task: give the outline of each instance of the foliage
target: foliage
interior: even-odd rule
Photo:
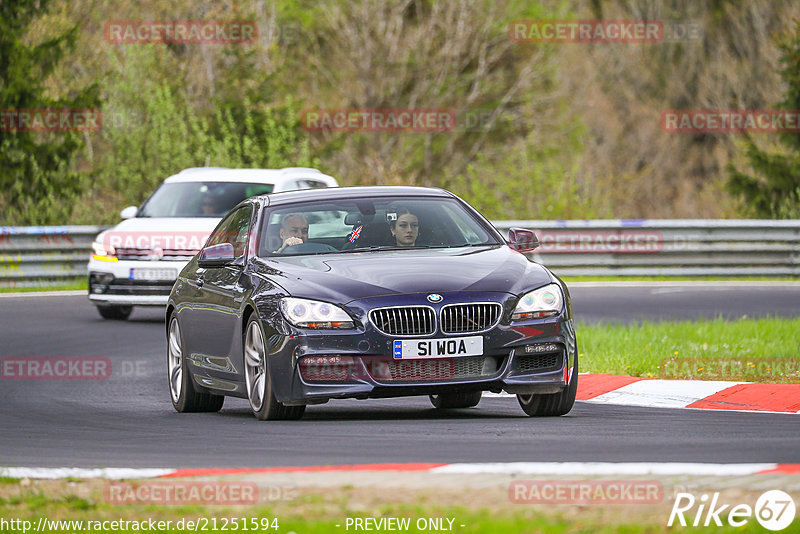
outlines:
[[[67,221],[71,210],[71,205],[86,185],[74,167],[75,158],[82,146],[79,132],[49,133],[24,131],[5,122],[0,131],[0,224],[59,224]],[[4,0],[0,5],[0,110],[84,109],[97,107],[97,86],[91,85],[70,95],[54,96],[47,94],[44,81],[59,65],[67,50],[74,46],[78,35],[77,25],[59,35],[44,40],[36,44],[29,44],[25,39],[30,22],[45,13],[48,1],[30,2],[26,0]]]
[[[128,204],[139,204],[166,177],[190,167],[211,166],[238,168],[278,168],[288,166],[311,166],[316,163],[310,154],[308,142],[298,136],[297,113],[290,98],[280,104],[251,102],[247,96],[238,101],[233,98],[216,102],[211,111],[199,110],[192,105],[181,86],[157,79],[141,79],[141,73],[157,68],[158,54],[153,44],[130,51],[122,60],[112,61],[114,71],[107,84],[108,103],[104,111],[107,123],[96,143],[101,148],[92,177],[97,188],[113,192],[112,200],[118,208]],[[76,219],[82,222],[97,222],[99,209],[110,199],[87,196]],[[103,222],[114,222],[116,210],[106,211]]]
[[[668,109],[762,109],[781,98],[778,56],[785,54],[786,109],[798,109],[797,46],[774,41],[800,14],[800,4],[793,0],[752,0],[748,2],[641,2],[637,0],[531,2],[527,0],[436,1],[432,0],[288,0],[277,2],[242,0],[231,5],[210,0],[52,0],[48,3],[13,0],[0,3],[0,109],[54,105],[102,106],[104,125],[99,133],[0,133],[0,220],[4,224],[47,223],[113,223],[120,208],[140,202],[164,178],[187,167],[209,165],[240,167],[316,166],[348,185],[387,184],[425,185],[452,189],[494,219],[566,218],[719,217],[762,216],[797,217],[797,134],[781,135],[782,150],[772,149],[770,135],[739,142],[738,134],[675,134],[660,129],[658,115]],[[697,38],[648,44],[612,43],[535,44],[511,42],[507,27],[513,20],[586,19],[685,21],[700,28]],[[205,20],[254,20],[258,26],[258,41],[249,45],[111,44],[104,39],[104,25],[111,20]],[[452,110],[457,127],[442,133],[305,131],[300,109],[422,108]],[[753,176],[737,175],[741,190],[726,189],[726,168],[731,160],[748,157]]]
[[[728,185],[732,194],[743,196],[750,211],[758,217],[773,218],[800,218],[800,132],[782,132],[779,138],[784,150],[778,151],[770,151],[760,148],[750,136],[744,140],[745,154],[756,177],[737,169],[732,163],[728,167],[730,175]],[[800,109],[800,20],[797,20],[793,33],[783,38],[778,45],[782,53],[781,60],[782,66],[781,75],[787,86],[784,98],[778,107],[797,114]]]

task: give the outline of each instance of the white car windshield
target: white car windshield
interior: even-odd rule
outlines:
[[[359,252],[377,250],[402,250],[426,248],[443,248],[502,244],[487,227],[487,223],[481,221],[458,201],[449,198],[391,197],[392,198],[349,199],[308,202],[270,208],[265,218],[258,254],[265,256]]]
[[[166,183],[159,187],[144,204],[136,217],[222,217],[242,200],[257,195],[271,193],[273,189],[273,184],[225,182],[180,182],[176,183]]]

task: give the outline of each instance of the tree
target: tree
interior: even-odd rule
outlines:
[[[777,140],[785,147],[785,151],[769,151],[758,147],[749,135],[744,140],[746,158],[757,177],[738,170],[731,162],[728,166],[729,175],[728,188],[731,194],[742,196],[755,216],[773,218],[800,218],[800,132],[782,132]],[[794,32],[781,40],[778,44],[781,54],[780,60],[783,66],[780,74],[788,86],[783,100],[778,107],[796,113],[800,110],[800,20],[797,20]]]
[[[184,87],[160,76],[142,77],[142,72],[159,72],[173,61],[170,51],[157,45],[141,45],[123,53],[109,52],[111,69],[103,84],[106,124],[92,139],[97,155],[90,175],[94,189],[83,196],[73,212],[73,221],[87,224],[112,223],[119,220],[115,208],[140,203],[167,177],[187,167],[215,166],[239,168],[275,168],[297,166],[318,166],[318,160],[311,156],[308,142],[300,128],[297,110],[289,97],[274,102],[270,95],[253,92],[252,101],[246,93],[236,98],[233,89],[225,86],[214,91],[220,96],[203,106],[191,102]],[[241,69],[240,86],[263,77],[258,69]],[[220,84],[229,78],[226,70],[226,76],[219,76]]]
[[[28,29],[34,20],[46,12],[48,1],[4,0],[0,4],[0,109],[5,115],[0,134],[0,224],[42,224],[63,223],[71,213],[72,202],[83,189],[85,185],[74,168],[75,157],[82,147],[80,131],[48,132],[25,131],[10,117],[23,110],[64,109],[75,110],[96,108],[98,101],[98,88],[94,84],[63,97],[53,98],[48,94],[45,84],[48,77],[56,68],[67,50],[73,48],[79,31],[77,25],[61,34],[36,44],[27,44]]]

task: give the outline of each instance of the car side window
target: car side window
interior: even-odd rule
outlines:
[[[228,215],[211,235],[206,246],[228,243],[233,244],[235,257],[239,258],[245,253],[247,245],[249,234],[252,215],[252,207],[245,206]]]

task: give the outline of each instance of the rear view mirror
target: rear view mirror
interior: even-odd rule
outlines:
[[[509,238],[508,243],[511,248],[519,252],[528,252],[536,249],[539,245],[539,241],[535,233],[530,230],[515,228],[511,228],[509,231]]]
[[[129,206],[125,208],[120,212],[120,217],[123,219],[128,219],[132,218],[136,216],[138,212],[138,208],[135,206]]]
[[[220,267],[231,264],[235,260],[233,244],[228,243],[220,244],[209,246],[202,249],[198,258],[198,265],[201,267]]]
[[[368,224],[372,222],[374,218],[375,214],[373,213],[353,213],[351,212],[346,215],[344,220],[344,224],[348,226],[353,226],[359,224]]]

